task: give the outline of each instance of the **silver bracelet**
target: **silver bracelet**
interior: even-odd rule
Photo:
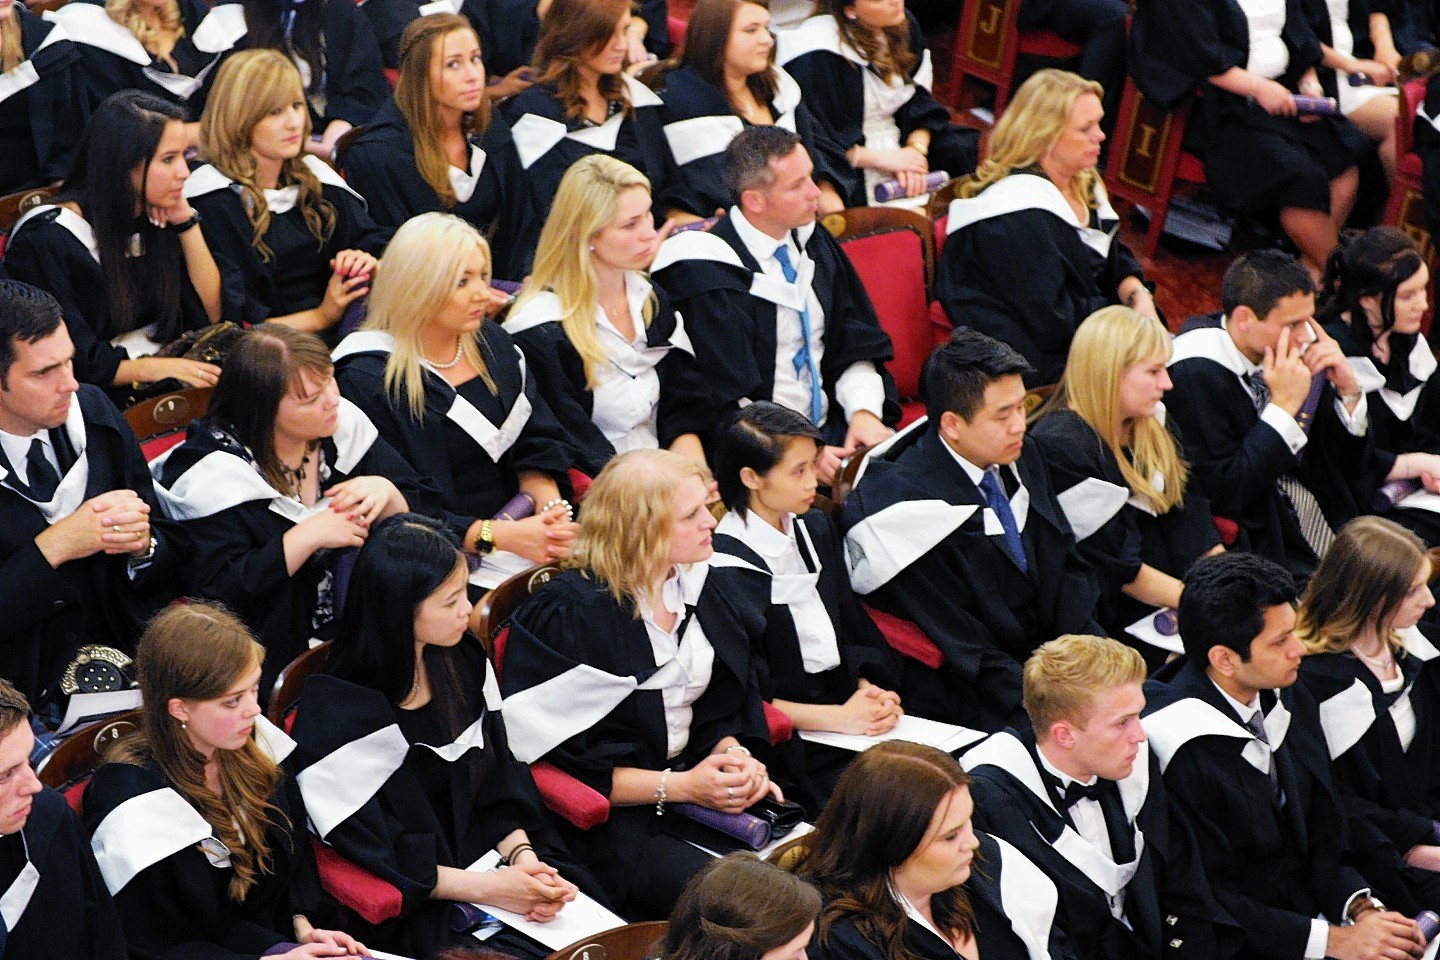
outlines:
[[[664,816],[664,807],[667,800],[667,779],[673,768],[667,768],[662,771],[659,783],[655,792],[656,801],[656,816]]]
[[[747,756],[753,756],[750,750],[744,746],[739,744],[734,744],[725,748],[721,753],[728,754],[736,750],[743,752]]]

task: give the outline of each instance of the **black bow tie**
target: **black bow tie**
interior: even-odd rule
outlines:
[[[1089,799],[1098,802],[1115,786],[1114,782],[1098,777],[1093,784],[1087,786],[1075,781],[1070,782],[1066,787],[1061,798],[1061,805],[1067,810],[1073,806],[1082,799]]]

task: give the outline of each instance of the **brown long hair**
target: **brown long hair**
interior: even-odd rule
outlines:
[[[431,71],[439,56],[443,41],[449,34],[464,30],[479,39],[468,19],[462,15],[445,13],[418,17],[406,27],[399,44],[398,77],[394,92],[395,102],[412,133],[417,168],[422,178],[436,192],[446,210],[453,208],[458,201],[448,173],[449,164],[442,149],[443,123],[432,89]],[[461,118],[461,132],[467,136],[483,136],[490,124],[490,99],[482,96],[478,110]]]
[[[829,802],[812,832],[779,851],[778,857],[794,851],[796,873],[817,887],[827,904],[819,920],[820,943],[825,944],[836,921],[852,917],[861,935],[891,960],[919,960],[903,941],[909,917],[890,889],[894,872],[926,842],[934,815],[952,791],[970,784],[970,778],[953,757],[934,747],[896,740],[880,743],[857,756],[841,776]],[[974,933],[976,920],[964,885],[934,894],[931,905],[937,928],[948,937]]]
[[[106,761],[156,766],[177,792],[201,813],[228,849],[234,874],[227,891],[231,900],[241,903],[261,875],[270,872],[273,860],[265,833],[272,827],[292,828],[286,815],[270,801],[281,780],[282,771],[251,737],[239,750],[215,750],[221,793],[217,794],[206,785],[205,758],[194,749],[180,723],[169,713],[168,704],[174,698],[196,701],[212,700],[227,694],[238,679],[262,664],[265,652],[240,619],[220,605],[199,602],[166,607],[150,622],[139,642],[136,669],[143,702],[141,720],[137,730],[118,741],[107,755]]]
[[[533,58],[536,83],[554,85],[557,98],[565,108],[567,117],[578,118],[585,114],[586,104],[580,92],[580,64],[607,44],[621,18],[632,9],[630,0],[555,0],[542,22]],[[604,75],[599,78],[599,92],[609,100],[621,102],[629,109],[628,92],[621,75]]]
[[[762,861],[749,853],[737,853],[712,861],[691,879],[675,904],[659,956],[660,960],[760,960],[766,953],[794,941],[815,920],[820,908],[820,896],[812,886],[790,873]]]
[[[728,96],[725,80],[725,66],[728,43],[737,13],[743,5],[750,4],[769,9],[769,0],[697,0],[688,23],[681,63],[690,66],[698,77]],[[770,68],[763,73],[753,74],[746,78],[746,85],[761,104],[772,101],[779,87],[774,67],[776,48],[772,46],[770,54]]]
[[[868,28],[855,17],[846,14],[845,7],[853,5],[854,0],[820,0],[817,12],[830,15],[836,20],[842,38],[859,52],[864,59],[876,68],[887,83],[893,78],[908,79],[918,62],[918,55],[910,48],[910,33],[908,20],[903,24],[878,31]]]
[[[300,75],[293,62],[275,49],[246,49],[229,56],[219,69],[201,119],[199,143],[200,156],[241,187],[241,199],[252,226],[252,246],[266,263],[273,254],[264,239],[270,223],[270,213],[263,191],[256,179],[257,163],[251,151],[252,129],[272,110],[305,97]],[[299,186],[297,202],[309,232],[317,240],[317,252],[336,228],[336,210],[324,197],[321,182],[304,163],[303,154],[283,161],[279,185],[293,183]],[[302,133],[302,143],[310,137],[311,123],[307,112]]]

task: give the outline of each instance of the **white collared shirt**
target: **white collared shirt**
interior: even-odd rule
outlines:
[[[632,271],[625,274],[627,304],[634,327],[634,339],[627,340],[613,325],[602,307],[597,303],[595,310],[598,340],[609,362],[598,366],[592,404],[591,419],[619,454],[634,449],[654,449],[659,447],[657,425],[660,385],[656,358],[644,356],[648,340],[643,318],[645,305],[651,293],[651,285],[637,272]]]
[[[667,756],[672,758],[679,755],[687,746],[693,717],[693,704],[705,691],[713,674],[714,649],[699,631],[689,631],[689,636],[681,637],[681,627],[685,625],[685,596],[680,576],[677,570],[661,588],[660,601],[666,610],[676,615],[673,629],[665,630],[655,621],[653,603],[648,597],[641,597],[638,604],[657,668],[662,667],[673,660],[679,660],[687,678],[684,683],[668,685],[661,690],[667,731]]]
[[[796,373],[793,361],[802,344],[802,329],[799,311],[776,304],[776,350],[773,393],[769,399],[809,416],[811,399],[810,374],[808,368]],[[848,421],[858,412],[867,411],[880,418],[883,410],[884,396],[883,380],[872,362],[858,361],[849,366],[835,382],[835,395]],[[787,232],[783,240],[769,236],[748,221],[736,205],[729,210],[738,236],[765,276],[782,283],[787,281],[775,252],[782,244],[786,249],[791,263],[798,271],[805,253],[797,247],[794,232]],[[812,287],[807,293],[811,353],[817,372],[821,367],[824,350],[825,314]],[[829,399],[821,387],[822,424],[829,415]],[[813,223],[799,232],[807,238],[817,225]]]
[[[0,445],[18,480],[28,485],[28,455],[33,440],[40,439],[47,459],[56,470],[57,476],[63,476],[48,430],[43,429],[23,437],[0,431]]]
[[[1024,532],[1028,518],[1029,496],[1020,494],[1026,489],[1014,464],[1006,464],[1003,469],[1008,469],[1015,480],[1016,485],[1015,492],[1008,497],[1015,520],[1018,531]],[[977,466],[958,454],[944,439],[939,439],[946,450],[959,465],[978,490],[985,474],[991,471],[996,471],[997,481],[1001,481],[1001,491],[1005,490],[1003,479],[997,472],[1002,468],[998,465],[992,465],[988,471]]]
[[[1097,850],[1103,853],[1113,861],[1115,856],[1106,825],[1103,810],[1099,801],[1087,797],[1079,800],[1069,807],[1069,813],[1076,831]],[[1073,782],[1079,782],[1083,786],[1092,786],[1098,781],[1098,776],[1091,776],[1087,781],[1079,781],[1059,769],[1049,761],[1042,747],[1037,744],[1036,755],[1041,768],[1059,781],[1062,792]],[[1123,887],[1115,896],[1108,898],[1112,915],[1129,925],[1124,916],[1125,891]]]

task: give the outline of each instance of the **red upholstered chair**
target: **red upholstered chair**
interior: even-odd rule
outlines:
[[[671,44],[677,53],[682,48],[688,27],[688,20],[674,15],[668,17],[668,36]]]
[[[1201,159],[1183,149],[1182,143],[1190,109],[1188,103],[1175,111],[1164,110],[1147,100],[1127,77],[1122,96],[1106,169],[1105,184],[1111,196],[1145,206],[1150,212],[1150,221],[1141,250],[1144,257],[1153,258],[1158,247],[1176,181],[1204,184],[1206,180]]]
[[[958,107],[962,76],[971,76],[996,86],[994,113],[997,119],[1008,103],[1014,78],[1016,61],[1020,54],[1056,60],[1072,59],[1079,56],[1081,47],[1046,30],[1022,31],[1016,26],[1021,0],[965,0],[951,62],[950,79],[944,93],[938,96],[941,102]]]
[[[902,656],[919,661],[932,669],[939,669],[943,662],[943,657],[939,649],[921,629],[913,622],[862,603],[864,608],[876,625],[889,646]]]
[[[190,422],[206,415],[213,387],[191,387],[142,401],[125,409],[125,417],[140,443],[147,461],[152,461],[184,439],[186,428]]]
[[[51,752],[42,759],[36,771],[37,777],[44,785],[60,791],[72,809],[78,814],[82,812],[83,795],[94,769],[100,764],[110,745],[135,729],[140,711],[134,710],[77,728]]]
[[[932,223],[923,215],[913,210],[882,207],[851,208],[826,217],[823,224],[836,236],[866,287],[882,326],[893,342],[894,358],[888,365],[902,402],[902,427],[923,415],[923,404],[919,400],[919,381],[922,365],[937,342],[929,294],[934,268]]]
[[[1397,170],[1383,218],[1385,224],[1397,226],[1411,236],[1424,256],[1431,273],[1430,305],[1424,317],[1422,331],[1428,333],[1434,308],[1434,291],[1436,262],[1435,251],[1423,210],[1422,164],[1420,157],[1414,150],[1413,125],[1418,122],[1416,114],[1425,97],[1427,79],[1413,79],[1402,88],[1403,101],[1397,119]]]

